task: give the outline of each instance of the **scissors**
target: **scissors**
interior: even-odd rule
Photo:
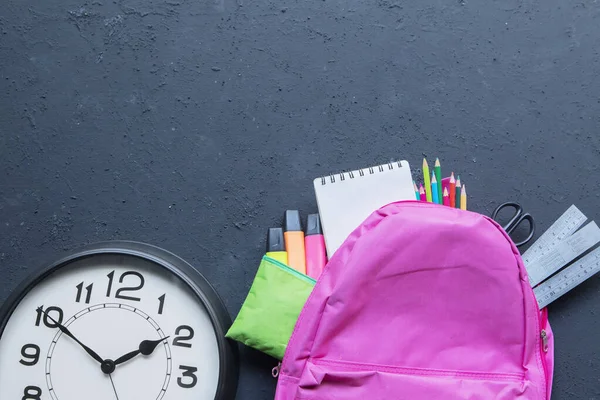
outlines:
[[[492,219],[499,223],[497,217],[500,211],[505,208],[508,207],[514,208],[516,212],[515,213],[508,223],[502,226],[506,233],[510,236],[513,231],[526,219],[529,223],[529,233],[527,237],[523,240],[514,244],[518,247],[522,246],[530,241],[533,237],[535,233],[535,223],[533,217],[529,213],[525,213],[523,207],[519,203],[513,202],[507,202],[498,206],[494,211],[491,216]]]

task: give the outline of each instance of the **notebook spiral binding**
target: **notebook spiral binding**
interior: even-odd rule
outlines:
[[[360,169],[356,171],[342,172],[337,174],[333,174],[328,176],[321,177],[321,184],[326,185],[328,181],[332,184],[336,182],[336,176],[339,177],[339,181],[343,181],[347,179],[352,179],[356,178],[355,172],[358,172],[358,177],[364,177],[367,173],[370,175],[374,174],[378,171],[379,172],[384,172],[387,165],[388,170],[393,170],[397,165],[397,168],[402,168],[402,165],[400,161],[397,162],[389,162],[389,163],[367,168],[365,169]]]

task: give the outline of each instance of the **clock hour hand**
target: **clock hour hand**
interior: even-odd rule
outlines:
[[[152,341],[150,340],[145,340],[141,342],[138,349],[134,351],[128,353],[118,358],[114,362],[115,366],[123,363],[130,360],[140,354],[145,355],[151,355],[158,345],[170,337],[168,336],[157,340]]]
[[[37,311],[44,313],[50,320],[56,324],[60,331],[72,339],[77,343],[93,358],[99,363],[103,363],[104,360],[95,352],[80,341],[71,333],[69,329],[61,324],[57,321],[48,313],[40,306]]]

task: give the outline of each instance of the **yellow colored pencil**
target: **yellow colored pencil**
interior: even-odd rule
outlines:
[[[466,186],[467,185],[463,184],[461,189],[460,204],[460,209],[463,210],[467,210],[467,199]]]
[[[424,185],[426,193],[426,198],[428,202],[432,202],[431,180],[430,175],[428,164],[426,158],[424,158],[423,163],[423,167]]]

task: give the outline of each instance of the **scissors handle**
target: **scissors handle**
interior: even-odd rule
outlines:
[[[524,213],[523,209],[521,205],[515,202],[507,202],[500,205],[496,208],[492,214],[492,219],[497,221],[497,217],[500,211],[506,207],[510,207],[515,209],[515,213],[508,223],[503,226],[503,229],[510,235],[523,220],[527,220],[530,225],[530,230],[528,236],[523,240],[514,244],[518,247],[522,246],[528,242],[532,239],[535,233],[535,223],[533,217],[528,213]]]
[[[516,223],[515,227],[519,224],[524,220],[528,221],[530,225],[530,230],[529,234],[526,238],[521,241],[517,243],[514,244],[518,247],[519,247],[529,242],[533,237],[535,233],[535,223],[533,218],[529,213],[525,213],[520,217]]]
[[[503,228],[507,233],[511,233],[514,229],[518,223],[517,221],[523,213],[523,209],[521,205],[515,202],[507,202],[500,205],[496,208],[492,214],[491,218],[496,221],[498,221],[497,218],[498,215],[501,210],[507,207],[515,208],[515,213],[508,223],[503,226]]]

